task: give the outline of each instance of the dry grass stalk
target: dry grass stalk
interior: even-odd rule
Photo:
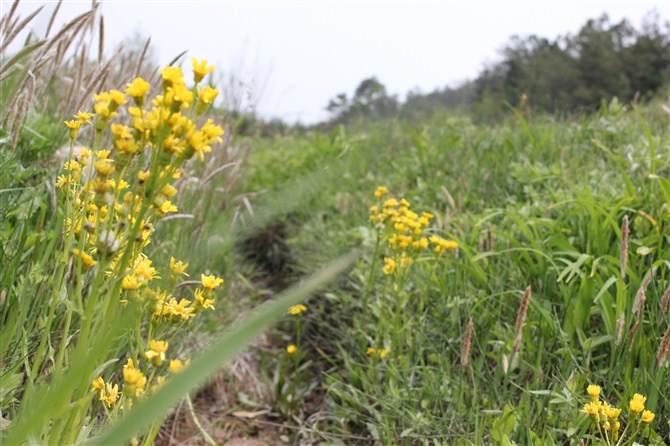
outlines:
[[[668,326],[659,346],[655,362],[655,370],[662,364],[666,361],[670,347],[670,323]]]
[[[625,316],[624,312],[621,312],[616,322],[615,339],[615,346],[619,346],[620,345],[623,333],[623,330],[625,322]]]
[[[0,48],[0,53],[4,53],[5,50],[9,45],[16,37],[25,27],[45,6],[42,6],[36,10],[32,13],[25,19],[19,23],[15,26],[8,28],[8,35],[4,36],[4,40]]]
[[[136,69],[135,76],[136,77],[140,76],[141,69],[149,47],[151,40],[150,36],[146,42],[141,53]]]
[[[53,26],[53,24],[61,6],[63,0],[59,0],[59,1],[54,10],[49,21],[46,32],[44,38],[46,39],[50,33],[51,30]]]
[[[18,0],[14,2],[13,2],[9,12],[6,16],[1,19],[0,20],[0,29],[2,29],[2,33],[4,37],[11,28],[10,24],[17,7],[18,7],[19,2]]]
[[[493,251],[493,243],[492,230],[490,224],[487,229],[487,250],[489,251]]]
[[[104,47],[104,18],[101,14],[99,21],[99,36],[98,57],[98,63],[102,63],[103,59]]]
[[[644,308],[644,304],[646,300],[646,293],[645,289],[641,287],[638,291],[632,308],[633,314],[637,315],[640,317]]]
[[[620,255],[621,273],[621,277],[625,279],[626,277],[626,271],[628,260],[628,242],[630,233],[628,216],[624,215],[621,232],[622,232],[621,251]]]
[[[523,296],[517,315],[515,326],[515,340],[512,351],[511,357],[513,362],[514,358],[520,349],[522,337],[522,331],[526,318],[530,299],[531,295],[531,286],[529,285],[526,289]]]
[[[635,300],[633,306],[633,313],[638,314],[642,312],[646,298],[646,291],[657,269],[654,266],[647,274],[644,278],[636,294]]]
[[[663,295],[661,301],[661,307],[662,313],[666,313],[667,312],[670,305],[670,286],[668,286]]]
[[[465,367],[469,362],[471,346],[473,327],[474,329],[474,324],[472,319],[470,319],[468,324],[466,328],[464,341],[462,346],[461,355],[460,359],[461,365]]]

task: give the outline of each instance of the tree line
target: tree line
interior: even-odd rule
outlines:
[[[646,100],[670,84],[670,23],[662,21],[657,13],[649,13],[638,31],[626,19],[613,24],[607,15],[587,21],[576,35],[559,36],[554,40],[533,35],[527,37],[513,36],[501,52],[501,60],[484,68],[475,80],[465,82],[455,88],[447,87],[426,94],[417,92],[409,93],[403,103],[396,96],[388,94],[385,86],[375,77],[363,80],[350,98],[342,92],[330,101],[327,107],[332,117],[325,126],[352,122],[361,118],[375,120],[387,118],[421,119],[441,109],[462,108],[484,118],[497,116],[511,105],[522,105],[536,111],[558,113],[596,109],[602,101],[617,97],[626,102],[635,99]]]

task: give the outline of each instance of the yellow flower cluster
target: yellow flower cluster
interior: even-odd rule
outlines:
[[[387,236],[387,244],[392,255],[384,258],[383,272],[387,275],[393,275],[399,270],[404,270],[412,263],[414,258],[418,253],[431,247],[436,255],[440,255],[446,250],[452,250],[457,248],[457,242],[447,240],[435,235],[427,236],[426,231],[434,215],[424,212],[420,215],[412,210],[409,202],[403,198],[399,200],[391,195],[387,187],[378,186],[373,194],[379,203],[370,207],[370,221],[382,232]]]
[[[136,340],[145,345],[135,345],[129,350],[142,352],[146,362],[143,370],[130,358],[123,370],[123,391],[119,393],[119,384],[106,383],[100,376],[91,385],[108,409],[114,408],[121,397],[135,398],[143,394],[148,386],[153,389],[167,379],[156,370],[166,363],[169,344],[164,339],[173,339],[179,330],[202,309],[214,309],[215,289],[223,283],[223,279],[210,275],[202,275],[199,287],[193,290],[192,299],[181,298],[156,288],[151,282],[162,277],[159,271],[144,251],[151,241],[155,223],[167,214],[179,211],[174,202],[178,191],[174,184],[186,163],[193,158],[203,160],[214,144],[222,141],[223,129],[212,121],[201,117],[211,106],[218,95],[218,90],[198,84],[215,68],[193,58],[193,86],[187,86],[181,68],[168,66],[161,71],[162,85],[156,96],[150,97],[151,84],[139,77],[130,82],[123,91],[111,90],[94,95],[94,114],[79,112],[72,119],[64,122],[70,137],[70,155],[64,165],[64,172],[57,177],[56,185],[64,195],[64,234],[68,253],[73,257],[77,275],[89,274],[102,279],[94,281],[119,294],[112,297],[122,303],[139,302],[144,309],[147,325],[139,326]],[[170,257],[169,267],[163,277],[168,280],[168,290],[184,289],[176,286],[180,276],[187,276],[188,263]],[[75,153],[75,142],[87,125],[91,125],[95,136],[93,146],[83,147]],[[184,367],[179,359],[169,359],[169,370],[174,374]]]
[[[202,160],[213,144],[220,141],[224,130],[210,120],[199,126],[194,120],[209,107],[218,94],[217,90],[210,87],[199,88],[197,84],[214,67],[207,67],[206,61],[199,62],[193,59],[195,86],[190,89],[185,85],[180,67],[167,67],[162,70],[163,92],[147,101],[150,84],[139,77],[128,84],[124,92],[112,90],[94,95],[94,115],[81,112],[65,123],[73,143],[83,126],[95,118],[96,145],[103,141],[105,132],[109,132],[111,143],[110,148],[91,150],[84,147],[75,157],[71,156],[64,166],[65,173],[57,178],[56,185],[68,195],[70,202],[66,224],[66,234],[73,233],[82,246],[75,256],[85,268],[94,267],[101,257],[109,258],[105,266],[115,266],[125,251],[130,250],[134,253],[132,261],[150,241],[154,221],[179,210],[172,201],[178,190],[170,183],[180,177],[180,166],[195,156]],[[136,285],[128,271],[117,272],[126,279],[124,289],[131,290]],[[130,116],[129,123],[114,122],[117,116]]]
[[[373,347],[369,347],[366,351],[366,355],[380,357],[378,358],[383,359],[387,357],[390,352],[391,351],[385,348],[377,349]]]
[[[92,390],[98,392],[99,400],[109,409],[113,409],[117,403],[121,398],[125,399],[124,407],[130,408],[134,399],[141,397],[145,394],[149,380],[145,371],[140,370],[133,360],[129,358],[123,368],[123,388],[121,392],[119,390],[119,384],[106,383],[101,376],[91,382]],[[165,353],[168,347],[168,342],[155,340],[150,342],[150,350],[145,353],[145,355],[155,367],[159,366],[165,358]],[[184,363],[178,359],[170,360],[168,370],[173,374],[178,373],[185,367],[188,362]],[[158,376],[155,384],[151,386],[151,391],[156,391],[167,379],[163,376]]]
[[[583,406],[582,412],[589,415],[594,424],[598,427],[598,432],[604,431],[603,439],[606,444],[618,444],[619,434],[621,427],[619,419],[622,409],[610,405],[605,401],[600,401],[600,394],[602,390],[600,386],[591,384],[587,388],[587,392],[591,400]],[[646,397],[640,394],[636,393],[629,402],[628,425],[625,429],[624,433],[634,426],[635,430],[628,441],[631,441],[638,432],[644,427],[653,421],[655,414],[649,410],[645,410]],[[639,420],[636,421],[639,415]]]

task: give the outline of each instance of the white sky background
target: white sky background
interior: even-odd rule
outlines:
[[[648,0],[626,1],[469,1],[415,2],[251,1],[131,1],[107,0],[101,5],[105,21],[106,51],[110,51],[122,40],[138,32],[143,36],[152,38],[152,45],[160,64],[166,64],[182,51],[188,50],[185,69],[190,70],[190,57],[204,58],[215,64],[217,68],[242,80],[245,94],[250,95],[256,111],[263,117],[278,117],[290,122],[301,121],[309,124],[329,117],[325,109],[329,99],[342,92],[350,96],[361,80],[374,75],[387,87],[387,91],[402,98],[410,90],[417,89],[427,92],[476,77],[485,64],[498,60],[500,50],[514,34],[525,36],[532,34],[552,39],[560,35],[575,34],[587,20],[608,13],[612,24],[626,17],[638,30],[646,13],[655,9],[664,22],[670,19],[670,2]],[[42,4],[50,3],[32,25],[35,30],[45,29],[56,2],[23,0],[18,10],[23,17]],[[62,24],[90,8],[90,1],[64,1],[55,24]],[[2,15],[7,12],[11,2],[2,0]]]

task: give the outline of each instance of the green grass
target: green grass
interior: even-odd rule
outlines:
[[[648,395],[647,408],[657,413],[656,419],[641,441],[657,444],[669,435],[670,398],[668,365],[653,369],[657,350],[670,318],[660,310],[660,300],[669,283],[668,176],[670,172],[667,117],[658,106],[626,111],[614,104],[595,115],[563,119],[513,116],[496,126],[479,126],[466,118],[442,115],[416,128],[395,120],[348,131],[252,141],[256,149],[248,162],[248,174],[239,185],[246,191],[263,191],[256,205],[285,213],[285,221],[292,227],[289,246],[301,272],[352,247],[366,246],[368,255],[338,288],[311,303],[302,336],[303,347],[317,362],[321,351],[327,359],[313,376],[327,396],[319,408],[330,422],[310,423],[316,431],[361,435],[385,444],[474,444],[512,442],[519,444],[575,444],[590,431],[587,417],[578,413],[585,401],[586,383],[602,384],[609,402],[624,407],[634,392]],[[367,220],[367,208],[375,202],[372,192],[378,184],[411,201],[413,209],[437,215],[431,231],[459,241],[459,255],[436,263],[427,255],[416,261],[403,284],[383,276],[379,259],[372,255],[377,233]],[[515,337],[514,324],[523,291],[529,284],[533,289],[519,353],[506,372],[503,363],[509,361]],[[629,261],[625,279],[620,274],[621,225],[625,214],[630,220]],[[646,301],[635,337],[631,334],[638,319],[632,308],[643,279],[652,269],[656,271],[646,291]],[[470,364],[463,368],[459,363],[465,327],[472,317],[474,330]],[[390,348],[391,354],[382,361],[371,360],[364,351],[376,342]],[[623,313],[622,340],[616,344],[616,320]]]
[[[250,147],[249,157],[230,159],[225,151],[215,152],[215,162],[189,164],[179,188],[180,218],[160,222],[147,254],[164,268],[171,255],[190,262],[189,270],[226,277],[226,295],[217,301],[218,312],[201,319],[179,345],[178,355],[194,357],[192,373],[171,381],[142,407],[146,420],[131,414],[94,442],[121,441],[146,427],[205,377],[242,345],[242,336],[210,360],[198,356],[193,339],[208,338],[278,291],[356,248],[363,252],[353,269],[308,301],[306,314],[285,319],[269,336],[271,345],[251,351],[260,358],[260,374],[270,392],[265,402],[283,423],[299,428],[296,441],[353,444],[575,444],[591,435],[588,417],[578,412],[588,400],[586,384],[601,384],[607,401],[625,408],[633,393],[643,393],[656,418],[637,441],[661,445],[670,433],[669,364],[654,367],[658,346],[670,320],[660,301],[669,284],[670,151],[667,115],[656,105],[626,110],[614,103],[592,116],[555,117],[510,115],[496,125],[482,125],[465,116],[438,114],[419,125],[390,121],[337,128],[332,134],[312,133],[270,138],[235,138],[233,146]],[[63,265],[58,262],[63,217],[52,185],[55,172],[39,162],[53,150],[26,134],[15,151],[1,150],[3,171],[11,173],[0,180],[2,270],[0,408],[3,419],[13,422],[1,438],[27,439],[32,433],[48,439],[51,421],[61,415],[45,410],[48,404],[64,412],[71,402],[70,388],[85,387],[106,366],[108,377],[119,376],[119,364],[99,363],[50,371],[79,358],[126,358],[129,343],[109,340],[71,357],[62,346],[78,340],[80,316],[70,319],[62,297]],[[436,258],[430,251],[418,253],[406,274],[387,277],[382,271],[387,239],[369,221],[369,207],[377,202],[372,193],[381,184],[411,203],[412,210],[435,215],[426,233],[458,241],[459,251]],[[526,287],[533,289],[517,355],[513,354],[517,313]],[[59,420],[60,437],[80,442],[103,432],[101,426],[75,433]],[[621,273],[622,222],[626,215],[631,225],[625,278]],[[461,365],[462,345],[469,320],[474,326],[468,364]],[[642,283],[653,270],[641,313],[633,305]],[[33,117],[37,134],[56,132],[48,118]],[[86,417],[75,421],[89,423],[88,400],[74,401]],[[387,357],[365,354],[369,347],[389,349]],[[249,324],[244,341],[267,324]],[[277,319],[277,305],[260,319]],[[122,317],[114,332],[121,338],[124,330]],[[286,354],[287,344],[299,346],[296,354]],[[288,300],[306,296],[305,288]],[[239,165],[222,168],[231,159]],[[617,320],[622,334],[617,342]]]

